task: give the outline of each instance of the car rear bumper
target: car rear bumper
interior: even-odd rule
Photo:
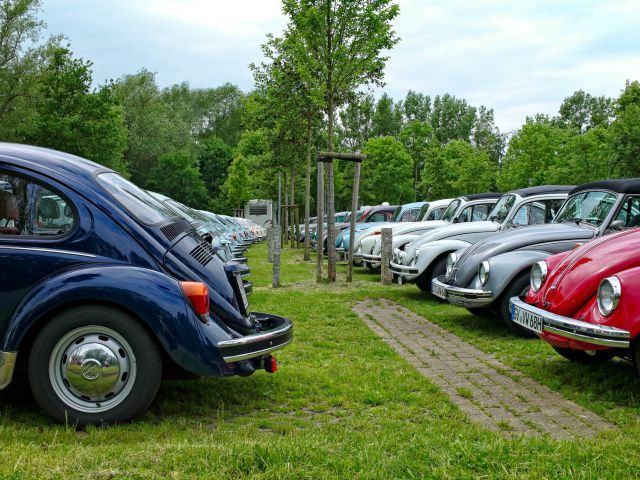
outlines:
[[[630,332],[625,330],[613,327],[586,322],[563,316],[557,315],[524,302],[517,297],[513,297],[510,301],[510,306],[513,314],[514,306],[533,314],[541,316],[543,320],[543,331],[541,337],[554,345],[553,338],[547,338],[547,336],[564,338],[568,340],[567,346],[574,348],[580,348],[580,344],[585,344],[615,348],[630,348]]]
[[[444,276],[440,276],[432,280],[432,291],[439,287],[445,294],[445,298],[443,299],[455,305],[470,308],[485,306],[493,302],[493,293],[489,291],[477,289],[471,289],[452,286],[444,282]]]
[[[262,330],[257,333],[229,340],[221,341],[216,345],[223,359],[227,363],[232,363],[268,355],[275,351],[283,348],[293,341],[293,325],[291,321],[285,318],[270,314],[258,313],[253,313],[257,322],[263,326]]]

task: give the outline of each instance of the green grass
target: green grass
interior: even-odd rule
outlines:
[[[280,369],[274,376],[261,372],[246,378],[216,379],[164,383],[147,416],[131,424],[107,428],[89,428],[84,432],[54,424],[31,403],[12,400],[0,393],[0,478],[260,478],[559,478],[634,478],[640,470],[640,413],[638,409],[640,386],[630,365],[614,361],[601,366],[573,366],[541,341],[515,338],[493,318],[473,317],[464,310],[430,301],[413,285],[381,287],[378,276],[356,268],[355,283],[315,284],[315,261],[304,263],[300,251],[284,250],[281,289],[270,289],[271,266],[266,263],[266,245],[258,245],[249,252],[255,290],[250,299],[254,310],[272,312],[289,317],[295,322],[295,341],[278,355]],[[605,433],[595,438],[563,441],[493,433],[469,421],[431,382],[416,371],[369,330],[350,309],[359,299],[387,297],[422,315],[582,405],[619,426],[618,431]],[[346,269],[340,268],[341,281]]]

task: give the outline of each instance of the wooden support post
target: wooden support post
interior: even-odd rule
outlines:
[[[316,238],[317,242],[316,244],[317,256],[316,279],[318,283],[322,282],[323,259],[324,209],[324,170],[322,162],[318,162],[317,195],[317,234]]]
[[[356,214],[358,205],[359,187],[361,162],[359,161],[354,164],[354,175],[352,195],[351,215],[350,222],[350,232],[348,252],[348,263],[347,282],[352,282],[353,274],[353,269],[355,240],[355,236]]]
[[[383,285],[391,285],[393,277],[390,267],[390,263],[392,259],[392,228],[386,227],[381,229],[381,281]]]
[[[335,224],[335,209],[334,186],[333,160],[329,159],[327,163],[327,190],[328,194],[327,207],[327,245],[328,267],[328,278],[329,282],[336,282],[337,268],[335,242],[336,237]]]
[[[280,287],[280,261],[281,245],[280,241],[281,237],[280,232],[280,227],[278,226],[274,228],[273,236],[274,240],[273,255],[273,270],[272,285],[274,289]]]
[[[273,263],[273,237],[274,227],[269,227],[267,230],[268,253],[268,261],[269,263]]]

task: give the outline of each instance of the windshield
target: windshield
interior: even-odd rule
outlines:
[[[516,200],[515,195],[503,195],[498,201],[493,208],[489,215],[489,220],[495,221],[501,223],[505,220]]]
[[[400,220],[400,216],[402,212],[402,208],[403,207],[399,206],[394,210],[391,222],[399,222]]]
[[[585,222],[598,227],[604,221],[616,202],[616,194],[604,191],[588,191],[586,192],[581,192],[572,196],[567,200],[552,223],[574,222],[578,223]]]
[[[450,203],[442,217],[442,220],[449,222],[453,221],[453,220],[455,213],[462,202],[458,199],[455,199]]]
[[[97,183],[103,188],[132,215],[138,220],[146,224],[157,224],[169,219],[177,217],[176,213],[145,191],[141,189],[134,184],[115,173],[111,172],[108,172],[97,175],[96,179]]]

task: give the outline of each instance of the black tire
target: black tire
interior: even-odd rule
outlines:
[[[28,368],[30,385],[36,401],[44,411],[58,421],[81,426],[92,424],[110,424],[127,422],[145,412],[155,397],[162,378],[162,359],[154,342],[140,324],[132,317],[116,309],[103,306],[85,306],[72,309],[57,315],[44,326],[36,338],[30,354]],[[88,390],[92,388],[104,389],[92,399]],[[79,347],[86,347],[87,357],[81,356]],[[71,385],[75,383],[82,386],[76,392]],[[99,346],[99,354],[94,353],[96,344],[105,343]],[[107,357],[113,361],[107,366]],[[76,361],[71,360],[77,352]],[[106,387],[99,382],[107,382]]]
[[[582,364],[597,364],[606,362],[615,356],[615,352],[612,350],[600,350],[594,351],[590,354],[584,351],[568,348],[553,347],[556,352],[569,361]]]
[[[530,285],[530,275],[528,270],[520,273],[507,287],[500,298],[499,309],[499,313],[504,323],[513,333],[526,338],[537,338],[537,335],[533,332],[513,322],[510,317],[510,299],[516,296],[522,298],[526,295]]]
[[[471,315],[479,317],[483,316],[487,314],[488,310],[483,308],[472,308],[466,307],[466,309]]]
[[[415,282],[418,287],[424,292],[428,294],[431,298],[442,302],[443,300],[431,294],[431,285],[433,279],[446,273],[446,256],[444,256],[435,262],[432,268],[424,271],[421,275],[416,278]]]

